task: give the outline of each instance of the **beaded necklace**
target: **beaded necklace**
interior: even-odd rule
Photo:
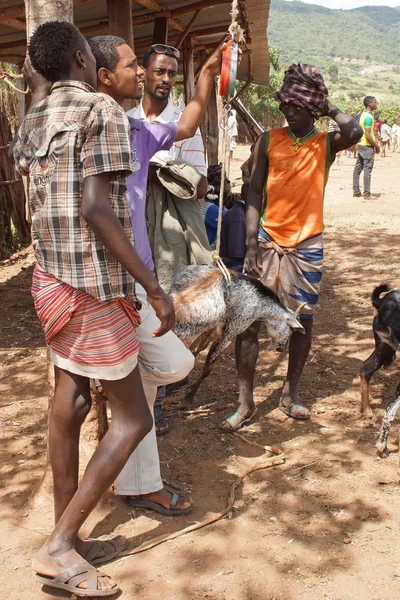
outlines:
[[[288,129],[289,135],[292,139],[294,141],[292,141],[294,152],[297,152],[302,146],[304,141],[305,141],[315,133],[315,127],[313,126],[312,130],[307,134],[301,138],[297,138],[290,129],[289,127]]]

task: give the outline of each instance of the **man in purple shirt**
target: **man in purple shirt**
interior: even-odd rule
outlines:
[[[194,95],[184,111],[178,123],[165,123],[147,122],[130,118],[132,158],[132,174],[127,181],[127,195],[131,210],[136,250],[150,271],[154,269],[147,232],[145,215],[147,178],[149,173],[149,160],[157,151],[169,149],[175,141],[193,137],[205,111],[214,81],[220,70],[221,51],[211,56],[202,69]],[[136,294],[143,304],[140,314],[143,322],[137,330],[137,336],[140,342],[139,363],[145,394],[151,409],[154,403],[158,387],[183,379],[193,367],[194,358],[178,338],[171,332],[159,338],[153,338],[152,333],[156,327],[158,320],[147,300],[144,290],[137,286]],[[131,456],[116,482],[116,493],[125,496],[129,506],[148,508],[164,514],[175,515],[187,513],[193,506],[190,499],[171,492],[164,487],[161,479],[155,428],[151,430]],[[88,40],[96,60],[98,73],[98,91],[109,95],[122,106],[125,99],[139,99],[141,95],[140,83],[144,78],[144,70],[138,66],[136,56],[123,39],[112,36],[99,36]],[[163,52],[164,45],[154,45],[155,51]]]

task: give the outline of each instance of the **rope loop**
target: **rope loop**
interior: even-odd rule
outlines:
[[[225,264],[223,262],[217,251],[212,252],[212,258],[214,263],[220,270],[225,280],[229,287],[231,284],[231,275]]]
[[[30,89],[28,85],[25,90],[21,90],[16,87],[10,80],[11,79],[22,79],[24,75],[18,75],[6,72],[7,71],[0,71],[0,80],[4,81],[9,87],[13,89],[17,92],[23,94],[27,95],[30,91]]]

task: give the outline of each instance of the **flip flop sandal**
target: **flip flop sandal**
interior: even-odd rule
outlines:
[[[244,417],[237,412],[233,412],[225,417],[223,421],[220,425],[220,428],[223,432],[232,433],[238,430],[247,424],[253,417],[256,411],[256,408],[249,417]],[[226,427],[225,425],[226,424],[230,427]]]
[[[303,416],[292,414],[292,409],[297,406],[299,406],[303,409],[307,409],[301,405],[297,403],[296,403],[291,402],[288,406],[285,406],[280,403],[278,408],[284,413],[288,416],[296,420],[309,420],[311,415],[308,411],[308,416]]]
[[[92,542],[88,551],[83,558],[92,565],[97,565],[105,563],[116,557],[128,547],[128,542],[121,544],[119,540],[121,536],[110,538],[87,539],[86,542]],[[103,549],[104,555],[97,558],[94,557]]]
[[[126,497],[125,500],[128,505],[134,508],[142,508],[154,511],[161,514],[169,516],[177,516],[184,515],[188,513],[192,510],[193,506],[191,506],[185,509],[177,509],[176,507],[180,497],[177,493],[170,492],[171,494],[170,508],[168,509],[161,505],[155,502],[149,500],[145,500],[142,496],[137,496],[134,498],[130,497]]]
[[[87,597],[105,597],[117,594],[121,590],[117,584],[110,590],[97,590],[98,579],[107,576],[86,562],[84,563],[68,569],[56,577],[52,577],[36,574],[35,578],[38,582],[51,588],[60,589],[67,591],[76,596]],[[87,581],[87,588],[79,588],[78,586]]]
[[[154,407],[154,418],[156,430],[156,435],[158,436],[165,435],[170,432],[171,427],[169,420],[164,411],[161,405],[155,404]],[[162,429],[157,431],[157,425],[160,424],[167,425]]]

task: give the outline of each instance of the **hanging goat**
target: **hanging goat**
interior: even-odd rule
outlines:
[[[296,330],[304,332],[303,327],[297,319],[297,315],[283,305],[272,291],[256,279],[230,271],[231,283],[227,282],[218,267],[190,266],[181,270],[173,279],[170,291],[174,303],[176,315],[175,334],[189,346],[195,347],[193,351],[197,354],[212,342],[201,376],[191,387],[187,398],[191,403],[201,383],[209,375],[216,360],[231,340],[244,331],[255,321],[264,322],[277,351],[284,351],[287,347],[292,333]],[[300,313],[302,306],[295,312]]]

